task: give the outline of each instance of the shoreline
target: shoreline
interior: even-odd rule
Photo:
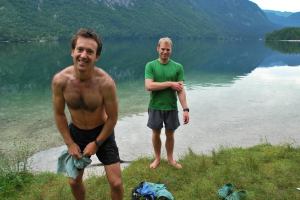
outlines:
[[[222,133],[222,135],[218,134],[218,132],[207,134],[202,124],[190,122],[192,123],[189,125],[182,125],[176,132],[175,141],[174,156],[176,160],[182,158],[191,149],[194,153],[201,154],[209,154],[214,150],[216,150],[222,147],[248,147],[263,143],[269,143],[273,145],[291,143],[296,146],[300,145],[300,138],[299,134],[291,135],[277,135],[275,138],[274,135],[256,133],[255,135],[248,132],[237,134],[236,132],[233,138],[231,131]],[[121,160],[132,161],[142,157],[152,157],[153,153],[151,141],[151,130],[146,127],[147,117],[147,113],[143,114],[124,118],[123,120],[119,121],[115,129],[116,140],[119,150]],[[56,147],[41,151],[35,154],[28,159],[29,169],[33,172],[47,172],[45,171],[56,173],[56,167],[57,159],[60,154],[67,147],[64,145],[62,146]],[[92,156],[92,163],[93,167],[88,167],[83,178],[87,178],[93,175],[104,175],[104,166],[98,166],[99,162],[96,156]],[[166,159],[166,153],[163,144],[162,147],[162,159]],[[121,164],[122,170],[129,165],[129,163]],[[199,134],[192,134],[190,133],[198,129]],[[133,122],[139,126],[135,127],[129,126]],[[164,145],[165,138],[164,134],[162,134],[162,142]],[[190,116],[193,120],[193,115]]]

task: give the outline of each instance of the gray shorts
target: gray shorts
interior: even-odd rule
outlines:
[[[176,130],[180,125],[180,124],[178,116],[178,111],[176,110],[160,110],[148,109],[148,121],[147,126],[152,129],[159,129],[163,128],[163,123],[165,127],[165,129],[172,130]]]

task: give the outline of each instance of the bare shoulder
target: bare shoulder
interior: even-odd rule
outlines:
[[[96,76],[96,78],[99,83],[101,87],[101,89],[115,89],[115,82],[109,74],[103,70],[99,68],[95,68]]]
[[[52,87],[62,87],[66,84],[68,79],[70,79],[70,76],[71,78],[73,68],[70,66],[66,68],[55,74],[52,80]]]

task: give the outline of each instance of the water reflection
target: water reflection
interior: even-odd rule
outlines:
[[[42,104],[43,109],[51,111],[50,96],[50,85],[53,75],[64,67],[71,64],[70,50],[70,46],[68,42],[65,43],[33,43],[11,44],[2,43],[0,54],[0,103],[7,108],[0,110],[6,118],[10,116],[13,118],[20,114],[14,111],[13,107],[22,107],[22,111],[25,105],[38,105]],[[251,72],[271,51],[265,48],[260,42],[239,43],[212,41],[199,41],[180,40],[174,42],[174,58],[184,64],[186,76],[186,82],[191,89],[193,85],[202,85],[207,86],[214,85],[223,86],[231,83],[237,78]],[[156,41],[150,40],[126,41],[120,40],[118,41],[104,41],[103,51],[100,60],[97,65],[107,71],[117,82],[119,98],[121,103],[120,110],[121,116],[142,112],[146,110],[146,104],[148,97],[144,90],[144,66],[146,62],[157,57],[156,48]],[[28,99],[28,103],[24,105],[26,99]]]
[[[68,43],[36,43],[10,44],[2,43],[0,45],[1,49],[0,54],[0,92],[4,91],[9,92],[16,91],[48,88],[53,75],[64,67],[71,64],[70,50]],[[210,41],[189,41],[181,40],[174,43],[174,58],[184,64],[187,77],[191,76],[193,80],[203,82],[193,75],[197,74],[206,73],[216,74],[231,74],[232,77],[250,73],[270,52],[260,42],[242,43],[237,43]],[[121,84],[134,80],[142,80],[144,77],[144,66],[146,62],[157,57],[156,50],[156,41],[147,40],[145,41],[140,40],[138,41],[105,41],[102,54],[98,65],[112,75],[117,82]]]
[[[272,49],[278,51],[282,53],[289,54],[293,54],[297,53],[300,54],[300,41],[289,41],[291,42],[285,41],[266,41],[266,46],[267,46]]]
[[[53,74],[70,61],[66,47],[58,43],[32,43],[12,44],[0,43],[0,92],[6,91],[7,92],[12,92],[16,91],[19,92],[29,90],[38,89],[42,89],[48,88]]]

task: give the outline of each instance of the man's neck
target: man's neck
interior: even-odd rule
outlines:
[[[159,62],[162,64],[167,64],[168,63],[170,59],[163,59],[159,58]]]
[[[81,81],[85,81],[91,79],[93,73],[92,72],[93,69],[88,71],[80,71],[75,67],[74,66],[75,76],[75,77]]]

